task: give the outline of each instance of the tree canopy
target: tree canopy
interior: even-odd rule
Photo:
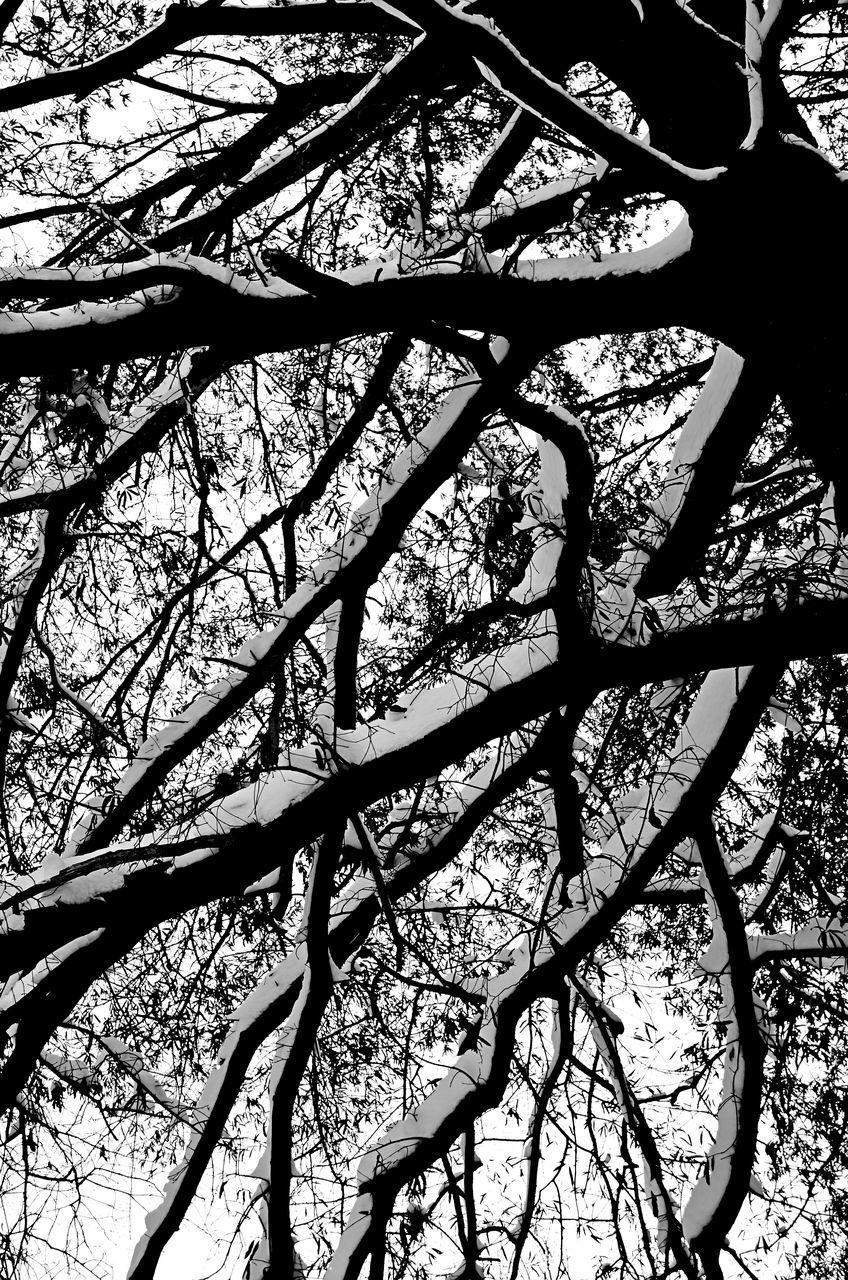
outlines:
[[[843,4],[794,0],[524,0],[296,0],[290,3],[0,1],[0,544],[0,829],[3,845],[0,903],[0,1276],[184,1276],[180,1239],[198,1250],[192,1280],[212,1270],[252,1280],[575,1277],[812,1277],[841,1274],[848,1258],[848,775],[848,523],[845,228],[848,223],[848,12]]]

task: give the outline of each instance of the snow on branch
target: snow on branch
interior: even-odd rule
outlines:
[[[767,1060],[758,983],[777,985],[782,1014],[820,967],[815,994],[831,994],[848,962],[841,827],[848,544],[840,535],[841,381],[840,255],[821,270],[793,262],[792,242],[835,244],[845,220],[844,145],[833,110],[795,85],[839,80],[835,15],[781,0],[738,8],[615,0],[574,7],[439,0],[308,0],[165,7],[145,30],[126,0],[106,0],[100,25],[82,31],[69,8],[1,3],[6,158],[0,277],[0,522],[6,568],[0,596],[0,835],[8,845],[0,907],[0,1097],[5,1249],[27,1267],[96,1268],[96,1189],[148,1167],[160,1190],[131,1260],[131,1280],[152,1280],[177,1230],[191,1252],[198,1209],[216,1182],[208,1236],[227,1270],[346,1280],[435,1269],[458,1244],[463,1274],[545,1272],[561,1227],[564,1258],[578,1233],[632,1269],[713,1274],[754,1176],[760,1097],[785,1096],[802,1121],[775,1160],[776,1198],[839,1113],[838,1002],[820,1008],[800,1066],[792,1017],[773,1023],[787,1054]],[[674,1202],[688,1126],[704,1097],[717,1103],[707,1168],[681,1217]],[[627,987],[609,1000],[655,1003],[624,1055],[617,1016],[588,989],[584,970],[615,987],[623,955]],[[703,903],[714,935],[695,983],[676,971]],[[826,1271],[827,1224],[802,1215],[792,1229]],[[721,992],[720,1047],[698,1053],[698,1032]],[[587,1067],[570,1040],[583,1008],[599,1055]],[[810,1176],[810,1203],[831,1213],[827,1163]],[[792,703],[774,698],[780,669],[802,658]],[[802,114],[812,106],[835,163],[815,145]],[[239,1261],[230,1251],[245,1228],[262,1235]],[[708,823],[713,813],[736,851],[723,854]],[[657,1004],[676,1028],[654,1039]],[[793,1245],[781,1236],[771,1249],[778,1270]],[[688,414],[672,422],[675,398],[689,387]],[[251,1182],[241,1157],[265,1146]]]
[[[371,1250],[402,1185],[429,1165],[437,1152],[447,1149],[473,1118],[498,1102],[505,1084],[517,1020],[540,995],[547,994],[593,947],[601,928],[620,918],[660,861],[679,841],[688,812],[724,785],[737,760],[736,721],[741,714],[748,729],[752,713],[760,718],[765,694],[761,679],[750,671],[724,670],[708,676],[682,730],[673,756],[657,783],[652,805],[631,816],[582,875],[568,886],[572,906],[544,921],[536,936],[548,939],[533,946],[528,936],[502,974],[479,982],[486,1000],[474,1047],[465,1050],[421,1104],[407,1117],[391,1126],[359,1163],[359,1193],[327,1273],[328,1280],[353,1280]]]
[[[389,12],[408,18],[434,37],[457,41],[477,63],[484,75],[521,107],[537,115],[547,123],[560,127],[621,168],[631,167],[653,188],[683,199],[695,183],[712,180],[724,171],[720,167],[703,170],[691,168],[654,149],[650,144],[615,127],[533,66],[506,38],[490,20],[466,10],[451,8],[440,0],[380,0],[381,6]]]
[[[281,962],[229,1017],[229,1030],[194,1111],[195,1130],[181,1160],[170,1173],[161,1203],[147,1216],[145,1233],[136,1246],[128,1280],[144,1280],[152,1275],[164,1245],[178,1228],[223,1130],[251,1061],[263,1040],[291,1014],[303,982],[306,951],[302,948]],[[537,752],[510,741],[501,745],[467,781],[456,789],[434,831],[408,856],[399,858],[391,869],[383,870],[383,891],[392,903],[417,889],[454,858],[511,787],[530,772]],[[343,967],[364,943],[380,911],[380,897],[373,876],[367,873],[355,879],[348,889],[330,906],[328,944],[332,964]]]
[[[660,495],[653,506],[647,527],[634,532],[615,572],[628,589],[641,596],[654,596],[672,591],[708,544],[718,520],[731,500],[735,468],[740,466],[773,399],[771,383],[752,362],[746,362],[726,346],[719,346],[703,387],[678,436]]]
[[[724,1073],[721,1097],[718,1107],[715,1139],[706,1157],[706,1170],[688,1198],[683,1215],[683,1229],[693,1251],[701,1258],[706,1269],[714,1265],[725,1238],[748,1194],[755,1161],[763,1079],[764,1049],[760,1015],[752,985],[752,969],[743,914],[731,882],[725,858],[711,826],[703,825],[697,839],[703,867],[703,883],[712,920],[714,945],[722,950],[725,957],[719,974],[723,1003],[720,1019],[726,1027]]]
[[[751,962],[755,968],[767,963],[778,963],[800,959],[810,959],[819,963],[822,968],[833,968],[844,971],[848,962],[848,929],[843,921],[843,911],[837,914],[812,920],[797,930],[750,937],[748,946]],[[701,960],[701,967],[710,972],[717,971],[718,957],[713,954],[711,949]]]

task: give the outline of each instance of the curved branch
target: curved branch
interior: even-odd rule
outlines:
[[[725,1238],[733,1225],[749,1191],[756,1150],[763,1081],[764,1048],[752,983],[753,974],[744,918],[712,825],[704,822],[696,836],[714,917],[714,936],[723,943],[726,959],[723,971],[724,1015],[727,1025],[724,1086],[718,1112],[716,1139],[708,1156],[709,1172],[695,1187],[684,1209],[683,1226],[693,1252],[700,1256],[707,1277],[721,1276],[719,1257]]]
[[[327,1273],[327,1280],[354,1280],[383,1228],[401,1186],[426,1169],[438,1154],[447,1149],[478,1115],[498,1103],[506,1084],[518,1019],[533,1001],[556,990],[564,974],[573,970],[614,922],[620,919],[661,861],[725,785],[773,687],[774,672],[761,673],[723,671],[709,676],[682,732],[665,780],[658,781],[654,809],[662,817],[658,828],[648,824],[644,811],[635,812],[618,835],[612,836],[595,867],[586,872],[583,903],[546,923],[549,940],[534,950],[527,944],[505,974],[485,982],[488,1000],[474,1048],[465,1051],[421,1105],[410,1116],[392,1126],[359,1164],[359,1193]],[[571,900],[580,902],[576,890]]]
[[[230,361],[270,351],[284,351],[336,342],[354,335],[417,331],[422,324],[443,324],[480,333],[497,333],[536,343],[545,350],[590,334],[635,332],[689,323],[697,327],[696,282],[687,256],[688,238],[681,233],[650,250],[612,256],[599,262],[581,259],[519,263],[516,275],[467,274],[451,263],[434,264],[411,276],[398,276],[390,264],[376,262],[347,275],[348,289],[333,289],[333,296],[308,296],[282,284],[268,291],[231,286],[223,299],[210,294],[203,278],[182,279],[180,287],[116,303],[82,303],[70,308],[0,315],[0,375],[10,377],[168,353],[193,347],[212,346],[229,353]]]

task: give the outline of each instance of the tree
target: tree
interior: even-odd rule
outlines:
[[[145,1208],[128,1275],[149,1280],[180,1225],[209,1212],[223,1274],[268,1277],[686,1276],[840,1274],[848,1254],[846,1111],[848,487],[845,465],[846,10],[839,3],[598,0],[590,4],[351,0],[242,5],[2,0],[2,341],[0,763],[5,854],[0,923],[4,1220],[0,1275],[101,1275],[124,1198]]]

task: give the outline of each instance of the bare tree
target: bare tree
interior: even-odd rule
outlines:
[[[2,0],[1,372],[0,826],[5,846],[0,925],[1,1276],[110,1275],[110,1222],[140,1204],[130,1280],[171,1274],[164,1251],[185,1221],[207,1212],[222,1274],[261,1278],[605,1276],[835,1276],[848,1259],[846,960],[848,956],[846,305],[848,18],[844,5],[794,0],[584,0],[583,4],[354,0],[156,5],[120,0]]]

